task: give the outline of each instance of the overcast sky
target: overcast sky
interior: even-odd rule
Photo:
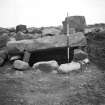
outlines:
[[[65,18],[67,14],[68,11],[69,15],[70,16],[77,15],[81,15],[85,16],[87,25],[88,24],[101,23],[105,23],[105,0],[0,0],[0,27],[13,27],[19,24],[25,24],[28,26],[33,26],[37,27],[46,26],[55,26],[62,25],[62,22]]]

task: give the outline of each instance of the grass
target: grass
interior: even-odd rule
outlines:
[[[76,72],[76,71],[69,74],[57,74],[38,72],[32,71],[31,69],[27,71],[21,72],[23,71],[16,71],[10,68],[12,67],[7,65],[5,66],[0,68],[0,105],[105,105],[105,73],[102,71],[95,65],[91,63],[88,67],[88,69],[83,72]]]

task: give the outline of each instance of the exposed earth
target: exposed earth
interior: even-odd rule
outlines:
[[[99,70],[99,68],[95,66],[95,65],[91,63],[85,71],[83,72],[78,71],[72,72],[69,74],[55,74],[50,73],[36,72],[30,69],[30,70],[22,72],[23,71],[17,71],[13,70],[11,65],[6,65],[0,68],[0,105],[105,105],[105,75],[103,71]]]

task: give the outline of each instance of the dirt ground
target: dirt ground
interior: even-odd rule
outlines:
[[[50,73],[36,72],[32,70],[24,71],[25,72],[20,71],[16,71],[11,68],[12,67],[8,65],[4,65],[6,66],[0,68],[0,105],[105,105],[105,76],[104,72],[98,69],[94,64],[90,64],[87,69],[83,72],[76,71],[72,72],[69,74],[54,74]]]

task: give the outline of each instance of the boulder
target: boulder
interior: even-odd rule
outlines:
[[[13,27],[7,29],[9,30],[7,31],[12,32],[16,32],[16,29]]]
[[[9,37],[11,37],[15,38],[16,34],[15,32],[10,32],[9,35]]]
[[[7,57],[7,50],[6,49],[2,49],[1,51],[0,49],[0,57],[2,57],[4,59],[8,58]]]
[[[18,31],[14,37],[17,39],[15,40],[19,40],[30,39],[32,39],[34,38],[34,35],[28,33],[24,33],[20,31],[19,32]]]
[[[4,63],[4,60],[1,56],[0,58],[0,65],[1,67]]]
[[[21,25],[17,25],[16,28],[16,32],[22,31],[20,32],[26,33],[27,31],[27,26],[25,25],[19,24]]]
[[[43,28],[42,32],[42,36],[50,36],[59,35],[61,32],[62,31],[54,27],[49,27],[47,28]]]
[[[52,60],[53,61],[44,61],[33,64],[33,67],[32,68],[36,70],[39,70],[45,72],[52,72],[53,70],[57,70],[59,65],[58,64],[56,61]]]
[[[5,33],[1,35],[0,38],[0,48],[6,47],[7,42],[9,41],[9,37],[7,33]]]
[[[0,53],[0,66],[1,66],[6,62],[7,56],[7,51],[5,50],[1,50]]]
[[[13,63],[13,61],[21,59],[21,58],[18,54],[17,56],[13,56],[9,59],[11,63],[12,61]]]
[[[27,70],[29,68],[29,64],[26,62],[20,60],[16,60],[15,62],[14,60],[13,67],[14,68],[20,70]]]
[[[62,47],[66,47],[67,45],[67,36],[63,35],[57,35],[55,36],[48,36],[36,39],[29,39],[14,41],[9,41],[7,44],[7,48],[10,50],[15,49],[22,50],[33,51],[43,49],[53,48]],[[71,35],[70,34],[69,42],[71,43],[69,43],[71,47],[82,46],[86,45],[86,40],[84,35],[82,34],[84,33],[79,32],[78,33]]]
[[[4,33],[8,34],[9,33],[8,29],[4,28],[1,28],[0,26],[0,35],[1,37]]]
[[[20,31],[16,33],[15,38],[17,40],[23,40],[25,35],[23,32]]]
[[[11,41],[10,40],[7,44],[7,48],[9,52],[13,50],[17,50],[16,49],[20,51],[24,51],[25,50],[30,51],[34,51],[40,49],[46,49],[52,47],[54,47],[54,45],[50,43],[38,41],[39,40],[26,39],[28,40]]]
[[[81,67],[80,63],[76,62],[70,62],[72,63],[61,64],[59,67],[58,72],[63,73],[68,73],[75,70],[75,71],[80,69]]]
[[[40,38],[38,38],[37,41],[44,43],[48,43],[49,45],[49,43],[53,45],[55,47],[60,47],[67,46],[67,36],[63,34],[63,35],[48,36],[47,36]],[[69,38],[69,44],[71,47],[78,46],[85,46],[87,44],[86,39],[83,33],[82,32],[78,32],[78,33],[71,34]]]
[[[28,33],[32,34],[37,34],[35,33],[39,34],[43,34],[42,33],[41,29],[33,27],[27,28],[28,32]]]
[[[27,34],[24,35],[24,39],[34,39],[34,35],[32,34],[27,33]]]
[[[77,62],[81,60],[83,60],[88,57],[87,53],[83,51],[78,49],[79,50],[75,50],[74,53],[73,61]]]
[[[16,53],[20,51],[23,51],[24,49],[23,44],[22,46],[21,42],[18,44],[19,41],[11,40],[9,41],[8,41],[6,46],[8,51],[8,53]]]
[[[13,37],[11,37],[10,36],[9,41],[15,41],[17,40]]]

